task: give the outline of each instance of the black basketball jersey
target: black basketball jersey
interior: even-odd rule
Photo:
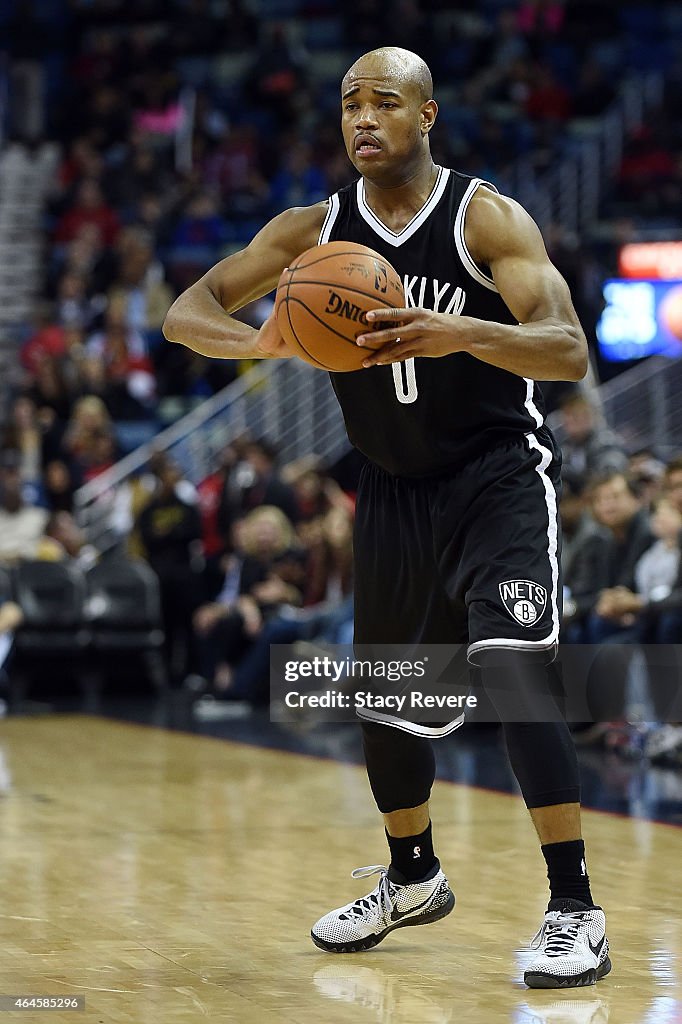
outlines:
[[[442,475],[500,443],[536,429],[544,423],[542,396],[534,382],[483,362],[464,352],[437,358],[424,358],[351,372],[330,374],[352,445],[393,475],[415,477]],[[441,167],[431,195],[416,216],[398,233],[391,231],[374,215],[365,199],[363,179],[331,196],[319,243],[337,240],[356,242],[376,250],[393,265],[404,283],[406,305],[509,324],[517,322],[499,294],[492,279],[473,260],[463,239],[466,208],[479,185],[488,183]]]

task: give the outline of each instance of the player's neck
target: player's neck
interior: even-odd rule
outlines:
[[[365,177],[364,182],[365,200],[375,215],[390,229],[397,232],[403,229],[424,206],[432,192],[438,175],[438,168],[430,158],[418,166],[407,176],[401,180],[389,183],[372,181]]]

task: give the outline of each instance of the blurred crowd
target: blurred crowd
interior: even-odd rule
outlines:
[[[285,207],[316,202],[353,179],[338,129],[338,78],[359,52],[388,43],[416,49],[431,63],[441,108],[433,142],[436,160],[496,182],[519,156],[538,172],[551,166],[612,104],[627,70],[667,72],[661,108],[628,142],[605,215],[618,219],[615,242],[629,241],[645,222],[662,231],[678,223],[682,198],[682,153],[679,10],[672,4],[613,3],[608,0],[455,0],[397,0],[387,31],[385,6],[377,0],[262,0],[258,7],[243,0],[137,0],[133,8],[121,0],[15,0],[0,11],[0,38],[12,40],[5,134],[30,151],[54,139],[60,155],[48,205],[45,283],[31,322],[16,325],[22,384],[3,419],[0,447],[0,567],[33,558],[74,559],[86,567],[99,555],[74,518],[74,493],[169,421],[234,379],[240,368],[231,361],[209,360],[162,341],[160,327],[172,299],[217,260],[247,243],[264,221]],[[269,443],[244,438],[225,449],[215,473],[195,488],[168,457],[160,455],[116,497],[117,535],[129,535],[129,554],[146,558],[160,580],[170,676],[197,697],[197,715],[217,716],[266,699],[268,646],[274,642],[344,642],[352,632],[352,499],[315,460],[281,468]],[[626,453],[583,394],[558,395],[565,454],[563,516],[566,642],[609,644],[620,651],[646,641],[679,642],[682,633],[679,543],[682,524],[682,462],[661,463],[655,452]],[[601,307],[601,281],[614,270],[614,248],[591,246],[556,224],[547,231],[548,251],[567,280],[589,336]],[[651,757],[680,758],[682,731],[669,722],[647,738]],[[629,750],[630,733],[616,723],[599,740]],[[242,314],[257,325],[270,307],[256,304]],[[6,612],[15,627],[20,608]]]
[[[564,439],[563,492],[560,507],[563,542],[562,562],[564,613],[562,643],[600,645],[597,685],[591,688],[591,709],[595,722],[576,734],[582,742],[602,744],[626,756],[648,755],[653,761],[682,767],[682,724],[671,720],[670,707],[677,695],[677,670],[668,655],[657,658],[654,645],[678,645],[682,643],[682,454],[664,463],[652,449],[627,453],[616,436],[600,421],[599,412],[582,393],[566,396],[561,405],[561,426]],[[637,676],[635,651],[643,651],[644,663]],[[621,721],[608,722],[614,707],[622,712]],[[655,727],[644,726],[644,722],[658,722]]]
[[[576,143],[574,130],[607,112],[626,70],[670,70],[667,104],[628,144],[610,208],[615,217],[676,217],[682,194],[680,91],[675,89],[674,6],[645,7],[576,0],[486,0],[474,5],[433,0],[400,0],[388,29],[379,0],[357,0],[340,8],[329,0],[265,0],[256,7],[242,0],[144,0],[132,9],[120,0],[56,0],[51,5],[15,0],[0,17],[1,34],[12,41],[7,135],[37,145],[46,137],[58,141],[61,154],[45,230],[50,242],[43,297],[30,324],[19,325],[25,386],[41,401],[46,392],[65,422],[79,396],[98,395],[114,421],[119,444],[125,451],[153,435],[160,425],[233,380],[239,368],[229,361],[207,360],[182,347],[164,345],[159,329],[172,298],[221,257],[246,243],[267,219],[287,206],[317,202],[354,177],[341,145],[338,127],[338,78],[347,64],[363,50],[389,42],[417,49],[432,65],[442,112],[432,137],[436,160],[496,182],[513,160],[523,155],[537,171],[550,166]],[[599,285],[614,254],[588,255],[582,242],[556,225],[547,238],[551,254],[570,283],[589,335],[600,309]],[[267,306],[244,312],[258,322]]]
[[[117,495],[118,515],[125,517],[126,555],[145,559],[158,577],[166,642],[165,656],[171,684],[189,692],[197,718],[216,719],[246,714],[269,699],[269,645],[351,643],[353,625],[352,537],[354,498],[314,456],[280,467],[275,448],[266,440],[243,437],[223,448],[213,473],[195,488],[166,453],[161,453]],[[655,450],[628,451],[603,421],[591,397],[580,388],[561,396],[558,417],[564,457],[561,514],[564,621],[562,643],[600,645],[599,685],[591,692],[593,722],[575,733],[581,742],[600,743],[626,756],[645,754],[655,762],[682,766],[682,724],[670,720],[669,666],[645,664],[635,695],[631,694],[638,650],[650,661],[652,646],[682,644],[682,454],[664,463]],[[73,518],[73,478],[107,452],[103,441],[111,442],[111,423],[100,399],[82,398],[66,430],[41,432],[35,423],[36,408],[27,397],[16,400],[13,433],[0,452],[0,568],[9,569],[21,559],[58,559],[87,567],[100,557],[95,545],[89,544]],[[51,452],[42,485],[39,472],[41,443]],[[618,721],[609,721],[614,706],[623,710]]]

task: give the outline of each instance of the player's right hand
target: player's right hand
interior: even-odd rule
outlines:
[[[257,334],[255,345],[255,356],[262,358],[291,358],[295,354],[287,345],[279,330],[274,312],[265,320]]]

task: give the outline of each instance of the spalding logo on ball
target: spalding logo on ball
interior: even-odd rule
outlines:
[[[385,327],[383,323],[367,324],[366,313],[377,308],[404,308],[404,292],[400,277],[390,263],[374,250],[356,243],[337,241],[313,247],[302,254],[282,273],[277,290],[275,310],[278,327],[289,347],[302,359],[318,368],[338,372],[360,370],[370,344],[360,348],[356,344],[357,337]]]

